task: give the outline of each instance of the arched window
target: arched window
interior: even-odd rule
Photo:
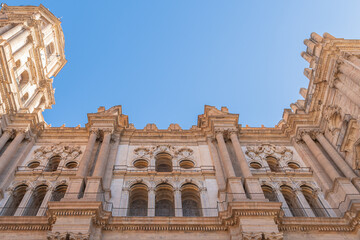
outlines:
[[[68,186],[64,184],[57,186],[53,192],[51,197],[51,201],[59,201],[64,197],[67,190],[67,188]]]
[[[199,217],[202,215],[201,206],[201,201],[198,187],[193,184],[184,184],[181,189],[181,194],[182,206],[183,216],[190,216]]]
[[[27,205],[23,215],[26,216],[36,216],[40,208],[44,198],[47,192],[48,188],[48,186],[46,185],[41,185],[37,187],[36,187]]]
[[[282,193],[288,206],[290,211],[294,217],[296,217],[305,216],[305,215],[302,208],[301,209],[301,205],[299,202],[297,197],[292,188],[286,185],[284,185],[280,187]]]
[[[129,204],[128,212],[128,216],[147,216],[148,206],[148,189],[146,185],[144,184],[136,184],[131,187],[130,191]]]
[[[272,156],[268,156],[267,158],[266,156],[266,160],[268,164],[271,171],[274,172],[279,172],[280,170],[278,159],[276,159],[276,158]]]
[[[56,171],[58,167],[61,160],[61,157],[59,156],[55,156],[51,157],[45,169],[46,172],[51,172]]]
[[[23,88],[29,81],[29,75],[28,70],[27,72],[26,70],[22,72],[18,78],[18,84],[20,88]]]
[[[12,216],[14,215],[24,196],[28,187],[27,185],[23,184],[18,186],[13,190],[13,192],[11,196],[8,200],[1,212],[1,216]]]
[[[329,215],[323,210],[325,210],[320,202],[318,198],[314,192],[314,190],[310,187],[306,185],[302,185],[301,188],[301,190],[303,194],[309,205],[313,211],[316,217],[326,217]]]
[[[155,216],[174,216],[174,204],[173,187],[168,184],[161,184],[156,187],[155,207]]]
[[[278,202],[278,199],[275,192],[274,192],[273,188],[267,185],[262,185],[261,187],[263,191],[265,198],[267,199],[271,202]]]
[[[173,169],[172,162],[172,158],[170,154],[163,152],[165,153],[160,153],[156,155],[155,160],[156,158],[155,169],[158,172],[172,172],[172,167]]]

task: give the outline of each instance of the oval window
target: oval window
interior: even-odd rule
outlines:
[[[78,163],[74,161],[73,161],[66,163],[65,167],[71,169],[76,168],[78,165]]]
[[[193,161],[189,160],[181,160],[179,164],[181,168],[188,169],[189,169],[193,168],[195,164],[194,163]]]
[[[144,168],[148,167],[148,161],[143,159],[139,159],[135,161],[133,165],[137,168],[143,169]]]
[[[28,168],[32,168],[33,169],[38,167],[39,165],[40,167],[40,162],[36,161],[32,161],[34,162],[30,162],[27,166]]]
[[[259,169],[263,166],[259,163],[257,162],[251,162],[250,165],[251,168],[255,169]]]

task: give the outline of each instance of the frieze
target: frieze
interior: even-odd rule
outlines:
[[[59,156],[64,160],[74,160],[78,158],[78,157],[82,152],[79,146],[75,146],[63,145],[58,144],[58,145],[43,146],[35,150],[33,155],[31,159],[31,161],[37,160],[38,161],[45,162],[54,156]]]

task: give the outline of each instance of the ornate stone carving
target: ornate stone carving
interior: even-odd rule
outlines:
[[[150,157],[151,153],[150,149],[145,147],[138,147],[140,148],[136,148],[134,151],[134,153],[136,157],[135,157],[136,159],[140,158],[144,158],[146,159]]]
[[[262,145],[254,147],[247,147],[247,149],[245,153],[251,160],[258,161],[264,160],[267,156],[273,156],[281,160],[286,162],[292,160],[293,158],[293,151],[286,147],[282,146],[277,146],[270,144],[262,144]]]
[[[76,160],[82,152],[79,146],[75,146],[63,145],[58,144],[58,145],[43,146],[35,150],[33,155],[30,161],[35,161],[33,160],[39,161],[45,163],[50,158],[54,156],[60,156],[62,159],[67,161],[72,160]]]
[[[242,239],[245,240],[262,240],[263,238],[263,234],[261,233],[247,232],[243,232],[242,235]]]
[[[53,233],[54,232],[49,232],[47,236],[47,239],[50,240],[68,240],[66,239],[73,240],[89,240],[90,238],[90,234],[88,233],[82,234],[84,233],[77,233],[67,232],[61,233],[57,232]]]
[[[280,233],[271,232],[273,233],[264,233],[264,239],[267,240],[283,240],[283,233],[278,232]]]
[[[343,121],[343,117],[341,113],[341,109],[339,106],[335,105],[330,105],[332,106],[327,106],[324,110],[323,114],[325,119],[327,123],[327,130],[333,135],[335,135],[335,133],[339,132]]]

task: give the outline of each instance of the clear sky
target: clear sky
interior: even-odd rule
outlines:
[[[282,117],[283,109],[300,98],[299,89],[308,86],[308,80],[303,74],[303,69],[309,65],[299,54],[306,49],[302,42],[313,32],[321,34],[328,32],[338,38],[360,39],[360,1],[304,1],[241,1],[181,0],[77,1],[29,1],[17,0],[5,2],[9,5],[37,5],[41,3],[57,16],[61,18],[65,39],[65,52],[68,62],[54,81],[56,104],[44,113],[46,122],[55,126],[60,126],[64,123],[68,126],[84,125],[87,121],[87,113],[96,112],[99,106],[111,107],[115,105],[122,105],[124,114],[129,115],[129,121],[141,130],[147,123],[155,123],[160,129],[166,129],[170,123],[178,123],[184,130],[197,124],[197,116],[203,113],[205,104],[218,107],[227,106],[230,112],[240,114],[239,123],[244,125],[273,127]]]

